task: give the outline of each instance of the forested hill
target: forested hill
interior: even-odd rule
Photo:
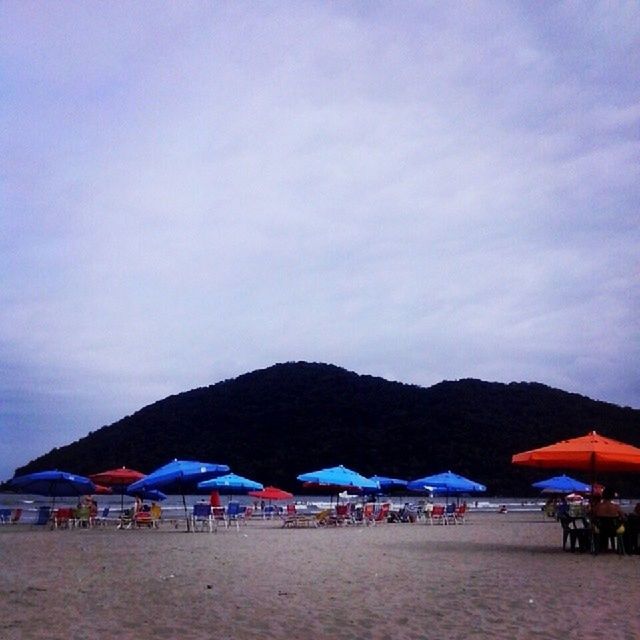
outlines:
[[[594,430],[640,447],[640,411],[597,401],[535,383],[490,383],[472,379],[440,383],[427,389],[351,372],[332,365],[299,362],[276,365],[209,386],[165,398],[62,448],[55,449],[17,470],[16,474],[54,468],[87,474],[124,465],[147,473],[174,458],[227,463],[236,473],[270,484],[299,491],[298,473],[343,463],[366,475],[379,474],[410,479],[450,469],[487,485],[490,495],[530,495],[530,482],[551,474],[510,465],[511,454]],[[638,475],[615,481],[622,488],[639,487]]]

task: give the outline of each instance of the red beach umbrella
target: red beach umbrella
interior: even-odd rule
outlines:
[[[248,495],[257,498],[268,500],[288,500],[293,498],[293,494],[273,486],[268,486],[261,490],[252,491],[248,492]]]
[[[116,488],[121,495],[121,511],[123,510],[124,496],[127,486],[147,476],[143,472],[123,467],[102,472],[90,475],[89,477],[94,483]]]
[[[142,472],[127,468],[123,466],[123,467],[102,472],[90,475],[89,478],[95,483],[102,484],[108,486],[127,486],[145,477],[146,476]]]

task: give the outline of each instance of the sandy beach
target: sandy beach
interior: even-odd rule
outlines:
[[[473,514],[466,525],[385,524],[374,526],[307,529],[281,529],[277,522],[259,521],[213,534],[178,531],[166,524],[159,530],[118,531],[112,526],[83,530],[50,531],[28,525],[0,526],[0,636],[3,640],[116,638],[247,639],[289,638],[340,639],[381,638],[499,639],[640,639],[640,556],[574,554],[561,551],[559,524],[532,513]]]

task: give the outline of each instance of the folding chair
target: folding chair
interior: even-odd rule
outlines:
[[[445,507],[444,505],[433,505],[433,508],[431,512],[431,522],[433,523],[446,524]]]
[[[204,526],[208,527],[209,533],[213,532],[213,525],[212,508],[210,504],[202,503],[198,503],[193,506],[192,517],[193,530],[197,532],[199,524],[201,530],[204,531]]]
[[[228,521],[224,507],[220,506],[221,507],[211,507],[211,512],[213,525],[216,531],[218,527],[218,523],[221,522],[226,530],[228,527]]]
[[[48,505],[39,507],[35,522],[32,524],[42,526],[51,523],[51,509]]]
[[[236,526],[236,528],[239,532],[239,521],[241,518],[241,508],[239,502],[229,502],[227,506],[227,511],[226,515],[228,524],[234,523]]]

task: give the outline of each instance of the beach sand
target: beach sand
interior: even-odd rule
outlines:
[[[166,524],[159,530],[118,531],[112,526],[83,530],[50,531],[28,525],[0,526],[0,636],[3,640],[116,638],[123,639],[351,639],[370,638],[479,639],[640,639],[640,556],[574,554],[561,551],[561,526],[537,513],[472,514],[465,525],[386,524],[374,526],[284,530],[275,522],[257,521],[214,534],[181,532]]]

